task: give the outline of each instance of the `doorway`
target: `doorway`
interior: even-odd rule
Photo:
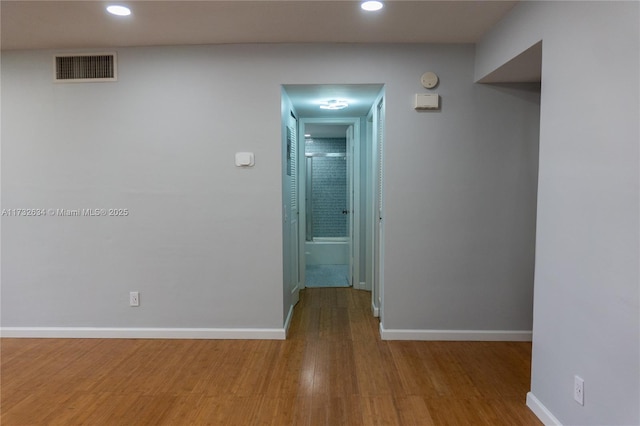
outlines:
[[[359,164],[355,150],[355,141],[359,136],[359,119],[318,119],[308,118],[301,120],[300,133],[304,135],[304,162],[300,164],[302,185],[300,189],[300,203],[304,202],[304,210],[300,213],[304,220],[304,256],[300,257],[304,264],[304,287],[350,287],[360,280],[356,273],[359,247],[354,244],[360,234],[356,231],[360,207],[355,200],[359,191],[354,182]]]
[[[380,292],[373,293],[374,287],[380,282],[382,257],[376,256],[375,243],[381,241],[375,235],[379,221],[378,196],[381,192],[378,164],[382,158],[377,136],[382,126],[378,107],[384,98],[384,86],[380,84],[345,85],[282,85],[283,155],[285,163],[283,170],[283,198],[284,238],[285,288],[299,290],[308,287],[348,287],[372,292],[372,311],[375,316],[382,301]],[[349,106],[344,109],[321,109],[336,100]],[[294,305],[298,297],[285,291],[285,307]],[[286,138],[285,133],[297,135],[297,147],[293,149],[285,144],[295,138]],[[295,132],[285,129],[292,124],[291,113],[297,117],[297,128]],[[297,233],[297,244],[292,243],[292,237]],[[297,222],[297,232],[291,228]]]

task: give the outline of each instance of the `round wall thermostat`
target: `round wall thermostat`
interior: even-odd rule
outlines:
[[[435,73],[431,72],[427,72],[423,74],[421,78],[421,82],[423,86],[424,87],[429,89],[435,87],[438,83],[439,80],[437,75]]]

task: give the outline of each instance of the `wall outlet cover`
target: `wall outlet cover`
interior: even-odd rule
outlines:
[[[139,306],[139,292],[135,291],[131,292],[130,293],[130,297],[129,302],[130,300],[130,306],[135,307]]]
[[[584,404],[584,380],[580,377],[576,375],[575,377],[574,375],[574,398],[577,403],[583,406]]]

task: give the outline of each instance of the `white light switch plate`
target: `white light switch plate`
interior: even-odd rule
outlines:
[[[250,167],[254,165],[255,164],[254,153],[250,152],[237,152],[235,155],[235,165],[239,167]]]

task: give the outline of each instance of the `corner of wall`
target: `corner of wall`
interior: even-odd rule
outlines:
[[[481,41],[476,44],[474,71],[474,82],[478,82],[537,43],[542,39],[535,24],[536,18],[528,15],[532,14],[530,2],[522,2],[517,5],[483,37]],[[518,31],[513,30],[518,27]]]
[[[534,396],[532,392],[528,392],[526,399],[526,405],[538,418],[545,426],[563,426],[560,422],[539,400]]]

